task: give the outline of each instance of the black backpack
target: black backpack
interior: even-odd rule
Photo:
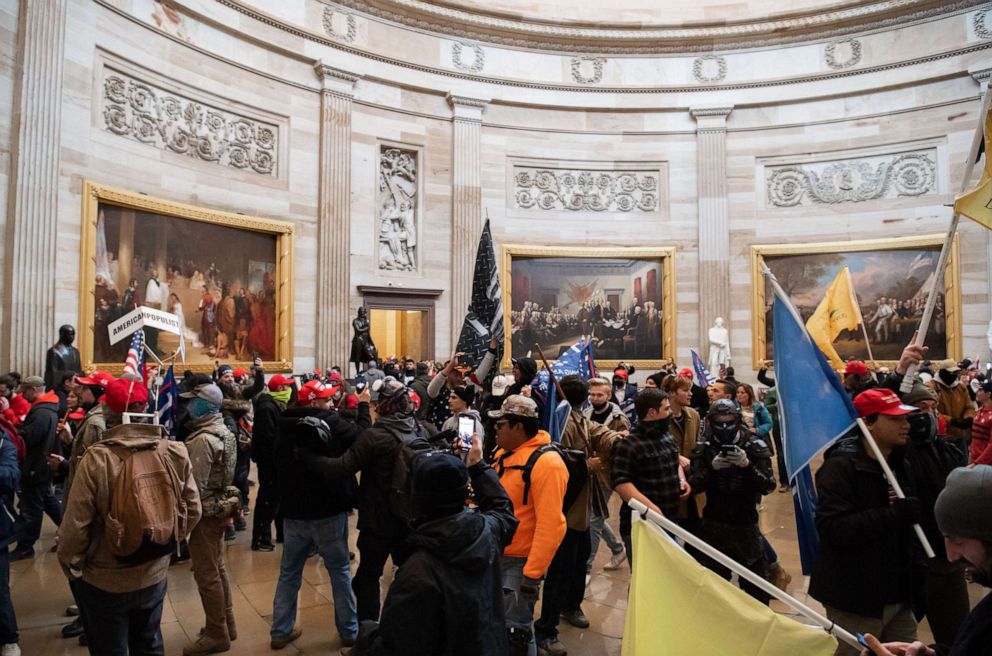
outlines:
[[[415,424],[417,431],[413,434],[404,434],[390,431],[400,444],[394,457],[392,474],[390,484],[390,509],[393,515],[407,522],[411,521],[413,517],[410,489],[410,477],[414,460],[422,454],[436,450],[428,440],[426,435],[419,425]]]
[[[524,465],[504,466],[501,458],[497,467],[500,477],[505,469],[513,469],[522,470],[523,474],[524,490],[522,501],[524,505],[528,504],[532,472],[538,459],[547,452],[557,452],[565,464],[568,471],[568,481],[562,505],[562,512],[567,513],[575,502],[588,480],[588,467],[585,453],[581,450],[564,448],[555,442],[540,447],[534,450]]]

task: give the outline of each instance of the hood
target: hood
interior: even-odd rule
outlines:
[[[470,408],[459,414],[466,416],[474,418],[477,422],[482,423],[482,418],[478,410]]]
[[[469,571],[483,571],[499,554],[494,552],[493,543],[485,539],[485,520],[481,514],[472,510],[467,509],[456,514],[429,521],[415,526],[408,538],[410,544],[427,550],[448,565]]]
[[[31,405],[32,408],[44,404],[53,404],[57,406],[60,404],[60,399],[56,393],[52,390],[49,390],[35,400]]]
[[[187,427],[189,431],[189,437],[191,437],[199,431],[206,430],[215,434],[222,434],[228,430],[224,422],[222,413],[216,412],[207,415],[197,420],[192,420],[187,422]]]
[[[164,426],[149,424],[131,424],[125,425],[121,424],[108,429],[103,434],[100,444],[108,446],[119,446],[127,448],[151,448],[161,440],[169,437]]]

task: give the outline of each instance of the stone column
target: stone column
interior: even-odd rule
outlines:
[[[351,328],[350,303],[351,143],[352,110],[354,86],[360,76],[328,66],[318,61],[314,67],[322,85],[321,98],[318,196],[317,290],[316,365],[325,368],[336,364],[346,368],[350,355]]]
[[[0,359],[2,370],[16,369],[27,375],[43,374],[46,349],[56,341],[55,308],[60,142],[65,30],[67,0],[22,0],[19,4],[18,44],[13,111],[8,214],[9,228],[5,237],[6,261],[4,304],[6,310]],[[80,332],[88,326],[79,326]]]
[[[481,201],[481,135],[482,115],[488,101],[449,94],[447,98],[453,112],[453,144],[452,261],[452,281],[450,294],[452,351],[456,345],[471,298],[475,258],[483,225]]]
[[[698,254],[699,260],[699,306],[700,354],[704,359],[708,357],[708,332],[715,318],[722,317],[730,330],[730,281],[729,268],[730,256],[728,190],[726,156],[726,120],[732,110],[732,106],[690,108],[690,113],[697,123]]]

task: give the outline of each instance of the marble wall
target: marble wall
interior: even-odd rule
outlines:
[[[78,323],[82,183],[87,180],[196,205],[295,222],[294,369],[342,363],[347,357],[349,318],[362,302],[359,286],[437,290],[435,352],[444,358],[461,324],[479,226],[488,214],[496,244],[675,246],[679,360],[701,344],[710,319],[720,313],[729,321],[734,361],[746,369],[751,361],[750,245],[848,240],[944,233],[978,117],[981,71],[992,68],[992,33],[982,32],[986,10],[957,10],[855,37],[709,54],[592,57],[530,51],[429,34],[339,5],[307,0],[280,3],[229,0],[63,0],[66,10],[58,154],[57,231],[51,313],[37,314],[42,342],[54,341],[57,324]],[[379,153],[390,147],[417,153],[418,265],[411,270],[380,268]],[[214,111],[233,134],[251,134],[243,150],[189,155],[166,138],[177,126],[158,116],[145,136],[118,94],[140,85],[183,108],[193,103]],[[984,337],[990,314],[988,233],[966,220],[961,241],[964,355],[989,357]],[[566,199],[530,202],[519,174],[543,170],[628,175],[638,181],[635,195],[603,206],[569,207]],[[19,1],[0,0],[0,207],[10,208],[9,154],[19,147],[11,133]],[[787,183],[835,167],[892,163],[893,179],[799,194]],[[10,248],[0,250],[3,328],[25,292],[10,287]],[[33,371],[41,366],[43,353],[23,353],[4,340],[0,367]],[[0,216],[6,244],[17,229],[9,211]]]

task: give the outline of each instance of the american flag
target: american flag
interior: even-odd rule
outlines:
[[[143,381],[142,373],[144,369],[144,331],[140,329],[134,333],[123,369],[122,378],[134,380],[139,382]]]
[[[690,350],[692,365],[696,377],[696,381],[699,386],[704,388],[716,382],[717,378],[710,372],[708,370],[699,356],[694,350]]]
[[[467,353],[477,365],[487,352],[490,339],[494,336],[499,340],[496,357],[496,366],[492,367],[489,375],[490,379],[497,373],[503,347],[503,310],[498,273],[489,223],[487,218],[480,240],[474,271],[472,297],[457,344],[456,351]]]
[[[177,388],[174,376],[174,366],[170,365],[164,377],[158,393],[156,412],[157,424],[164,426],[167,430],[171,439],[176,439],[175,424],[175,419],[177,407]]]

